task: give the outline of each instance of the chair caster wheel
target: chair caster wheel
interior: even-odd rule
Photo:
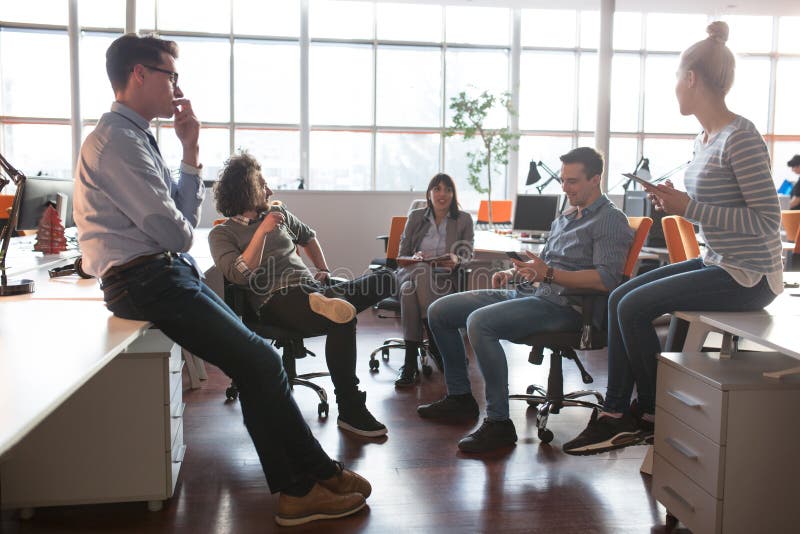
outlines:
[[[328,403],[324,402],[320,402],[318,406],[318,416],[321,418],[327,418],[329,413],[329,407]]]
[[[225,392],[226,398],[226,399],[230,401],[234,401],[237,400],[239,393],[237,388],[232,386],[227,388]]]
[[[538,437],[542,443],[549,443],[553,440],[554,436],[553,432],[546,428],[538,429]]]
[[[387,349],[383,349],[381,352],[381,356],[382,360],[388,362],[389,360],[389,350]]]
[[[431,376],[432,372],[432,367],[428,365],[423,365],[422,368],[422,374],[427,377]]]
[[[542,402],[531,400],[526,400],[527,404],[531,407],[539,409],[538,408],[538,407],[541,403]],[[534,385],[529,385],[526,389],[526,394],[529,395],[533,395],[536,393],[536,389]]]
[[[369,362],[369,368],[371,372],[377,372],[379,369],[379,361],[372,358]]]

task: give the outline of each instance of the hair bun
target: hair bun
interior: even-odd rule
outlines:
[[[708,34],[710,39],[714,40],[724,45],[728,39],[729,35],[729,27],[727,23],[723,21],[715,21],[707,26],[706,30]]]

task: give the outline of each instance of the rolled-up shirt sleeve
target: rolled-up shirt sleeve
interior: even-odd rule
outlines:
[[[210,250],[215,265],[221,272],[225,279],[237,285],[247,286],[254,273],[247,267],[242,258],[242,252],[237,245],[236,237],[223,225],[218,225],[211,230],[208,237]]]
[[[203,201],[205,190],[202,177],[202,167],[194,167],[185,163],[181,162],[180,169],[179,178],[177,182],[173,182],[172,198],[175,203],[176,207],[194,228],[198,225],[200,218],[202,201]]]

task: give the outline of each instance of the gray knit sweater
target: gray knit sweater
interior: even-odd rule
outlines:
[[[261,220],[246,224],[233,217],[213,228],[209,235],[210,250],[216,265],[228,281],[250,289],[250,302],[254,309],[259,309],[274,291],[306,281],[313,282],[313,276],[298,254],[297,245],[305,245],[316,235],[314,231],[283,207],[280,207],[286,222],[272,231],[265,238],[261,264],[256,270],[249,270],[241,259],[241,255],[252,239]]]

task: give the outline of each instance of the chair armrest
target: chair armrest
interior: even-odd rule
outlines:
[[[388,248],[388,245],[389,235],[379,235],[375,237],[378,240],[383,240],[384,242],[384,251],[386,252]]]

